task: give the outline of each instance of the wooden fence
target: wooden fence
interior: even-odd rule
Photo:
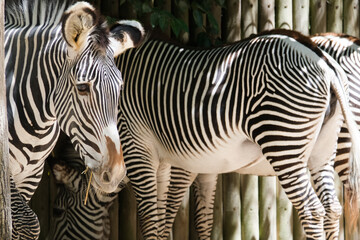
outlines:
[[[274,177],[266,177],[248,176],[231,173],[220,175],[218,182],[215,207],[214,226],[212,239],[219,240],[287,239],[305,239],[295,211]],[[216,6],[211,7],[213,15],[221,27],[218,36],[225,42],[232,42],[267,29],[278,28],[294,29],[306,35],[328,31],[359,36],[359,0],[226,0],[223,8]],[[112,239],[119,239],[134,240],[139,236],[136,218],[136,204],[130,188],[126,188],[119,195],[118,201],[112,208],[111,214],[112,222]],[[31,202],[40,219],[42,228],[41,239],[45,237],[48,231],[51,214],[51,208],[56,192],[53,180],[48,170],[46,168],[42,182]],[[171,238],[175,240],[197,239],[193,221],[193,197],[190,189],[182,205],[176,220]],[[136,13],[129,8],[128,4],[120,4],[121,0],[98,0],[92,2],[106,15],[119,18],[137,18]],[[186,10],[180,11],[174,8],[174,1],[164,0],[163,8],[182,18],[190,26],[189,33],[184,33],[180,36],[183,42],[190,40],[202,29],[193,28],[189,22],[190,13]],[[340,239],[360,239],[359,235],[351,234],[346,224],[346,216],[342,216]],[[341,184],[338,184],[337,191],[342,203],[343,199]],[[139,18],[145,23],[150,23],[146,15]],[[178,3],[186,0],[177,0]],[[170,34],[169,28],[166,33]]]

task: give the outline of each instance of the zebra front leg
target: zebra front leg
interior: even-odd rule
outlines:
[[[135,152],[127,152],[127,147],[124,147],[124,158],[127,169],[127,175],[129,179],[133,189],[137,203],[137,212],[139,220],[140,226],[141,231],[143,239],[154,239],[158,240],[158,236],[159,223],[157,203],[157,185],[156,168],[149,159],[149,156],[141,153]]]
[[[195,206],[195,224],[199,239],[205,240],[206,239],[210,239],[213,225],[213,211],[215,196],[217,180],[217,174],[199,174],[194,182]]]
[[[166,222],[164,234],[162,239],[168,239],[171,230],[177,213],[185,194],[187,190],[193,182],[197,174],[189,172],[183,169],[172,166],[171,169],[171,173],[169,189],[167,202],[166,213]]]
[[[38,219],[35,213],[28,205],[28,204],[18,190],[11,176],[10,178],[11,200],[12,229],[12,239],[38,239],[40,234],[40,224]]]

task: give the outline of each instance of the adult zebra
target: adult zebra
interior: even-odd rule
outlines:
[[[125,171],[117,128],[117,108],[122,82],[121,74],[114,63],[114,57],[139,43],[143,35],[143,30],[140,24],[134,21],[125,21],[121,23],[128,28],[120,35],[110,31],[104,21],[90,4],[84,2],[60,1],[39,0],[31,1],[21,0],[17,1],[6,1],[5,12],[5,66],[9,130],[10,172],[16,186],[26,201],[30,199],[40,180],[43,170],[44,161],[54,147],[61,128],[69,137],[87,166],[94,172],[93,186],[109,192],[114,191],[125,175]]]
[[[334,58],[344,70],[349,80],[349,103],[351,110],[353,113],[359,129],[360,131],[360,114],[359,110],[360,102],[359,94],[360,58],[360,39],[355,37],[343,34],[327,33],[313,35],[311,38],[322,50],[327,52],[330,56]],[[359,214],[358,208],[359,190],[359,185],[352,180],[359,178],[359,171],[355,177],[351,176],[352,172],[349,171],[350,166],[347,156],[350,147],[346,139],[348,131],[344,123],[339,136],[339,143],[337,151],[338,153],[334,163],[334,167],[345,187],[346,193],[351,203],[347,205],[345,209],[350,216],[350,224],[355,225]]]
[[[166,208],[169,204],[166,199],[170,180],[170,164],[197,173],[217,173],[238,170],[243,173],[250,173],[260,175],[277,175],[282,186],[298,212],[308,239],[321,239],[323,230],[323,223],[325,214],[332,220],[331,224],[337,221],[341,207],[335,195],[330,201],[320,202],[310,183],[306,170],[308,165],[313,178],[323,184],[322,170],[329,168],[335,155],[338,134],[342,123],[340,108],[336,106],[332,92],[336,95],[350,130],[351,138],[353,142],[351,161],[358,163],[358,131],[347,104],[346,95],[343,86],[347,81],[343,71],[331,58],[327,58],[309,39],[297,33],[289,31],[272,31],[223,47],[207,50],[188,49],[161,41],[148,41],[136,50],[129,51],[118,58],[118,64],[126,83],[120,101],[119,126],[128,176],[135,192],[138,203],[138,212],[144,237],[150,239],[166,238],[165,223]],[[330,181],[329,192],[333,192],[333,182]],[[323,149],[324,143],[331,147]],[[121,32],[121,27],[113,30]],[[324,131],[319,132],[323,124]]]
[[[328,53],[342,68],[346,74],[349,81],[349,102],[350,108],[353,113],[360,131],[360,114],[359,110],[360,102],[359,94],[360,92],[359,88],[360,84],[359,80],[360,74],[360,39],[355,37],[343,34],[327,33],[312,35],[311,39],[318,45],[320,49]],[[323,176],[332,182],[334,177],[334,169],[338,174],[341,181],[343,182],[346,195],[345,208],[346,215],[349,216],[347,224],[354,229],[359,213],[358,205],[359,195],[359,172],[349,170],[353,167],[349,166],[348,155],[350,147],[348,140],[348,131],[345,123],[339,135],[336,157],[332,167],[323,170]],[[212,224],[212,214],[213,203],[200,195],[195,196],[197,202],[202,202],[202,206],[198,208],[197,218],[199,218],[198,222],[204,223],[208,227],[202,232],[203,236],[210,236]],[[210,182],[203,178],[197,179],[196,185],[197,191],[205,191],[202,189],[206,188],[208,193],[214,194],[216,186],[216,179],[213,175],[214,180]],[[325,192],[330,188],[322,186],[323,183],[315,181],[315,186],[319,198],[330,200],[329,194],[335,195],[335,192]],[[339,223],[334,222],[328,226],[325,226],[327,239],[336,239],[339,227]]]

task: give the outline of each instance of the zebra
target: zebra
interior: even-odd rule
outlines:
[[[117,126],[117,109],[122,82],[122,77],[114,62],[114,57],[139,44],[144,36],[144,30],[138,21],[125,21],[119,22],[126,28],[120,35],[110,30],[105,21],[89,3],[83,2],[39,0],[30,1],[18,0],[5,2],[5,67],[9,136],[10,174],[20,194],[28,202],[37,187],[43,171],[44,161],[54,147],[61,130],[69,136],[76,150],[87,166],[93,173],[92,186],[107,192],[113,192],[126,174]]]
[[[344,34],[325,33],[312,36],[311,38],[319,47],[321,49],[326,52],[337,61],[344,70],[349,81],[349,103],[351,110],[355,116],[355,120],[360,131],[360,119],[359,108],[360,100],[358,96],[359,89],[358,91],[360,68],[360,39]],[[345,192],[349,200],[345,206],[345,210],[350,217],[350,224],[353,228],[358,218],[359,213],[358,206],[358,202],[359,194],[358,196],[359,187],[356,182],[352,181],[352,179],[360,177],[359,175],[354,177],[350,176],[349,168],[350,168],[347,156],[350,148],[346,138],[348,132],[346,124],[343,125],[339,137],[339,142],[337,150],[338,153],[335,160],[334,167],[345,187]]]
[[[353,113],[359,129],[360,129],[360,116],[358,106],[360,106],[358,85],[359,87],[360,65],[360,39],[346,34],[326,33],[322,33],[311,36],[311,39],[317,44],[319,48],[327,53],[342,67],[346,74],[349,81],[349,105]],[[350,228],[354,228],[357,221],[359,212],[358,207],[358,200],[359,196],[358,183],[348,180],[360,178],[357,176],[349,176],[356,173],[349,173],[348,156],[350,149],[349,142],[346,140],[348,131],[345,123],[340,132],[337,149],[337,153],[333,167],[323,171],[325,176],[333,181],[334,168],[338,174],[340,179],[343,183],[345,191],[347,197],[345,203],[345,211],[349,217],[349,222]],[[213,201],[209,201],[207,198],[203,198],[201,195],[195,194],[195,202],[203,202],[202,207],[198,207],[198,212],[195,214],[198,221],[208,225],[204,230],[200,236],[201,239],[207,239],[211,233],[213,219],[212,218]],[[207,189],[207,193],[215,194],[216,186],[216,178],[211,183],[201,178],[196,180],[195,191],[205,191],[202,189]],[[329,225],[329,229],[326,233],[326,239],[332,239],[339,236],[333,234],[338,232],[339,224],[337,221],[335,225]],[[326,196],[323,191],[325,188],[318,182],[316,187],[318,196],[322,197]]]
[[[297,210],[308,239],[318,239],[322,237],[324,219],[332,219],[331,225],[335,226],[341,213],[341,206],[335,195],[329,194],[331,201],[317,197],[307,174],[307,166],[312,174],[312,179],[321,183],[323,179],[322,172],[330,167],[335,154],[338,134],[343,121],[341,111],[349,128],[352,144],[350,161],[354,162],[352,172],[358,169],[358,131],[348,106],[344,86],[347,81],[345,74],[335,61],[319,50],[309,39],[294,31],[277,30],[250,37],[237,43],[207,50],[190,49],[158,40],[147,41],[134,50],[129,50],[117,58],[117,64],[125,79],[124,94],[120,97],[119,112],[119,131],[128,175],[136,196],[141,229],[145,239],[166,238],[165,225],[169,218],[167,211],[167,196],[177,189],[171,187],[171,166],[182,168],[192,173],[207,173],[212,174],[237,170],[243,174],[276,175],[290,200]],[[333,183],[330,178],[329,193],[333,192]],[[183,184],[191,182],[190,177],[184,177]]]
[[[51,156],[47,161],[50,165],[50,167],[57,183],[58,189],[53,208],[53,213],[50,230],[46,239],[92,239],[96,240],[105,239],[109,239],[110,235],[110,226],[109,209],[116,198],[118,192],[126,185],[126,178],[121,183],[115,191],[111,193],[107,193],[94,189],[89,190],[86,203],[84,202],[88,185],[89,177],[89,173],[83,174],[85,168],[83,162],[73,148],[69,140],[65,137],[61,137]]]

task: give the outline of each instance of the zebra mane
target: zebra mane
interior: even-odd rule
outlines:
[[[314,52],[321,58],[326,59],[326,58],[323,53],[318,47],[311,39],[310,37],[304,35],[299,32],[293,30],[283,29],[272,29],[274,30],[269,30],[261,32],[262,33],[252,35],[249,37],[250,39],[255,37],[260,36],[272,34],[277,34],[284,35],[290,37],[294,39],[298,42],[310,49]]]
[[[15,27],[22,28],[30,26],[55,26],[60,25],[62,20],[66,17],[65,11],[76,1],[73,0],[8,0],[5,4],[5,18],[6,24],[12,25]],[[104,50],[109,44],[109,29],[105,20],[97,10],[94,14],[95,25],[90,35],[96,45],[99,49]]]
[[[329,33],[321,33],[312,35],[312,37],[321,36],[325,37],[328,36],[332,36],[341,38],[345,38],[349,40],[349,41],[354,43],[355,44],[360,46],[360,39],[356,37],[346,34],[340,33],[341,34],[337,33],[327,32]]]
[[[59,24],[64,11],[75,1],[71,0],[63,0],[59,1],[53,0],[10,0],[5,2],[5,16],[6,22],[13,21],[17,27],[38,26],[55,26]]]

